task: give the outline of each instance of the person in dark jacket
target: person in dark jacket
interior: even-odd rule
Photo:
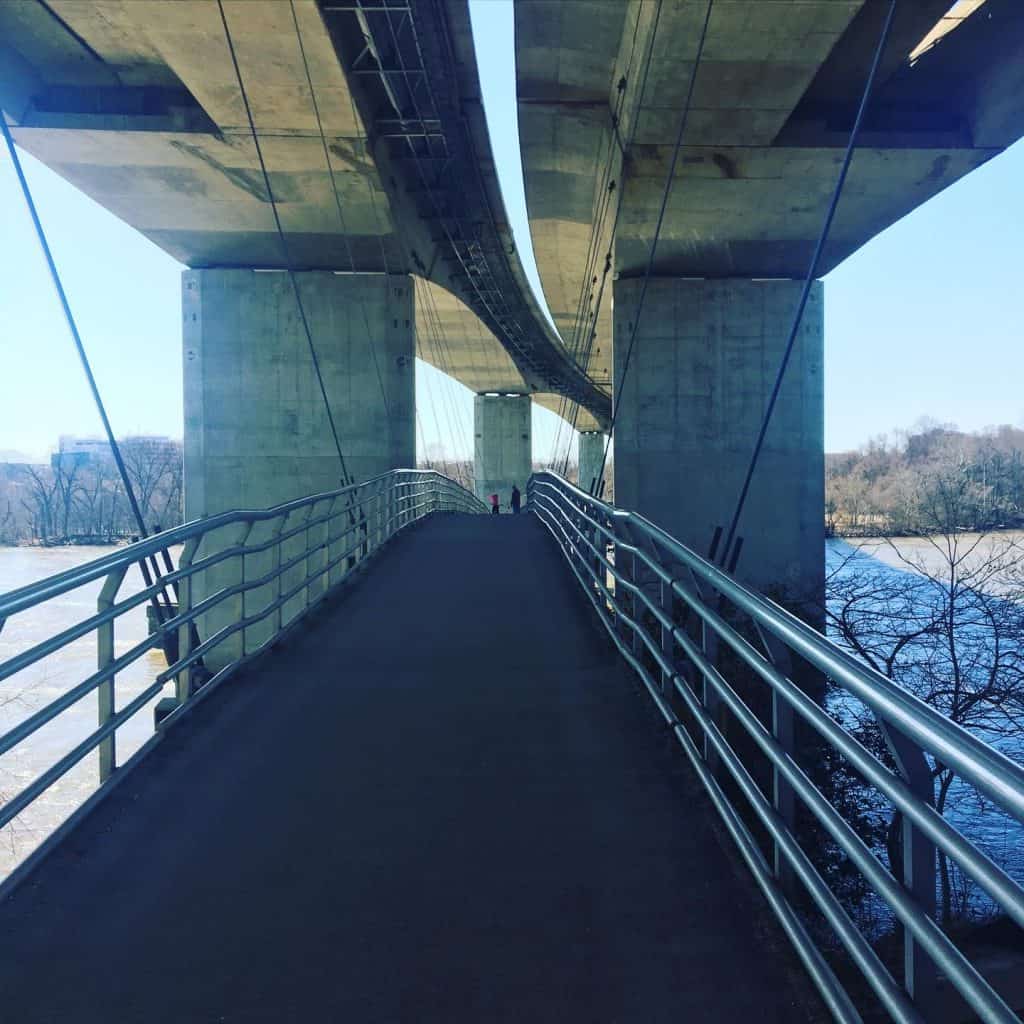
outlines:
[[[519,514],[521,509],[521,493],[516,485],[513,485],[511,496],[511,509],[514,514]]]

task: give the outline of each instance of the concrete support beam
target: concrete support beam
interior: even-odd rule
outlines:
[[[332,490],[341,486],[341,467],[296,301],[287,273],[229,269],[185,270],[183,277],[185,519],[240,508],[262,508],[307,495]],[[406,275],[341,275],[317,271],[296,276],[349,475],[357,482],[394,468],[415,466],[415,372],[412,280]],[[241,566],[233,560],[211,570],[193,587],[193,600],[241,578]],[[200,629],[206,635],[237,617],[242,601],[236,597],[209,614]],[[247,557],[247,576],[268,572],[273,553]],[[323,588],[319,583],[308,593],[302,592],[283,608],[285,622],[301,609],[303,601]],[[264,606],[272,595],[269,586],[265,595],[253,591],[246,600],[247,613]],[[280,556],[286,559],[301,552],[303,535],[286,542]],[[259,643],[271,627],[266,623],[246,631],[246,643]],[[235,650],[221,652],[220,661],[240,652],[241,637]],[[249,543],[267,539],[256,530]],[[223,537],[217,543],[238,542],[239,537]],[[292,572],[306,571],[301,563]]]
[[[641,512],[702,555],[706,555],[716,526],[728,526],[782,355],[802,285],[790,280],[701,280],[658,278],[650,280],[629,368],[623,384],[616,423],[614,471],[616,504]],[[814,286],[739,529],[744,542],[737,575],[761,589],[789,600],[821,600],[824,576],[823,361],[823,286]],[[640,279],[620,279],[614,286],[615,387],[618,392],[642,283]]]
[[[485,502],[492,493],[498,493],[503,510],[507,510],[513,485],[517,485],[525,497],[525,487],[532,470],[532,402],[528,395],[494,395],[482,394],[474,398],[474,456],[476,493]]]
[[[601,472],[607,440],[607,436],[601,431],[580,431],[579,436],[579,462],[578,481],[581,489],[590,492]]]

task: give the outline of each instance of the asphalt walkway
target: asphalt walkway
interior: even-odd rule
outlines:
[[[712,810],[649,703],[620,662],[549,536],[533,517],[445,516],[399,537],[344,599],[314,619],[307,630],[210,695],[0,907],[0,1017],[18,1024],[116,1022],[347,1022],[768,1022],[809,1020],[805,990],[786,943],[719,838]]]

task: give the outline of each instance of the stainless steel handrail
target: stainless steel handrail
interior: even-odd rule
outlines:
[[[0,755],[11,751],[92,692],[99,693],[99,725],[94,731],[0,807],[0,829],[21,813],[90,752],[99,748],[99,782],[108,783],[117,768],[115,737],[118,729],[159,695],[167,684],[175,683],[173,705],[164,721],[168,724],[252,658],[280,640],[315,607],[366,565],[368,558],[401,531],[439,510],[481,514],[488,510],[479,499],[456,482],[432,470],[394,470],[364,482],[290,501],[268,509],[235,510],[195,520],[82,565],[0,596],[0,631],[14,616],[25,615],[88,584],[104,580],[95,613],[0,663],[0,682],[92,634],[97,638],[97,670],[0,735]],[[153,593],[172,582],[178,586],[179,602],[173,617],[156,625],[153,634],[115,657],[115,626],[123,615],[145,603]],[[116,676],[154,647],[177,653],[164,670],[123,708],[115,708],[114,685]],[[159,582],[118,601],[118,593],[131,567],[152,554],[183,544],[178,567]],[[247,598],[269,589],[274,593],[256,609],[247,608]],[[249,571],[258,557],[272,563],[252,575]],[[250,644],[252,627],[263,627],[265,635]],[[252,535],[258,525],[265,536],[258,542]],[[199,586],[208,592],[200,599],[193,599]],[[211,613],[227,621],[213,623]]]
[[[940,849],[973,878],[1011,919],[1024,928],[1024,888],[935,810],[924,753],[939,759],[1018,822],[1024,823],[1024,768],[859,661],[782,607],[744,586],[637,513],[613,508],[552,473],[536,473],[528,483],[528,506],[550,530],[621,654],[637,673],[691,761],[757,881],[836,1020],[862,1019],[790,900],[795,879],[803,887],[894,1021],[926,1021],[934,1005],[936,975],[940,971],[983,1021],[1009,1022],[1021,1020],[935,922],[935,850]],[[860,838],[797,762],[792,741],[795,714],[903,814],[903,874],[898,879]],[[801,846],[793,806],[799,800],[889,907],[904,929],[904,971],[898,980],[856,926]],[[794,654],[870,708],[892,748],[900,772],[891,770],[834,719],[792,679],[788,663]],[[719,643],[767,688],[772,700],[772,724],[765,725],[720,668]],[[719,709],[725,707],[773,768],[773,795],[767,798],[722,728]],[[748,807],[772,841],[771,857],[766,857],[745,820]],[[746,808],[735,806],[722,783],[725,778],[745,796]],[[733,625],[730,618],[743,620],[760,642],[760,647]],[[695,724],[703,741],[696,743],[681,714]]]

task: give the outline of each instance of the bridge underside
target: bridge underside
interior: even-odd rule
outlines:
[[[551,312],[564,340],[586,356],[586,369],[597,382],[611,379],[613,366],[612,279],[644,275],[701,36],[708,3],[659,4],[649,0],[516,0],[517,89],[526,196],[538,267]],[[718,0],[713,4],[653,269],[655,275],[673,278],[803,278],[807,273],[889,3],[879,0]],[[824,275],[872,237],[1020,138],[1024,131],[1024,10],[1016,0],[952,4],[950,0],[922,0],[898,6],[847,184],[818,272]],[[930,31],[954,6],[973,11],[932,46]]]
[[[357,18],[353,4],[313,0],[180,0],[48,0],[47,3],[0,3],[0,109],[10,118],[19,145],[189,268],[321,270],[354,273],[414,274],[433,283],[431,303],[461,326],[445,342],[444,356],[424,345],[422,357],[473,389],[545,393],[569,387],[607,418],[608,397],[593,388],[571,362],[529,292],[507,225],[484,124],[465,0],[419,0],[406,12]],[[429,75],[451,101],[425,121],[424,97],[403,93],[410,76]],[[455,64],[432,52],[435,65],[413,72],[397,68],[430,41],[452,43]],[[465,180],[471,170],[473,187],[457,187],[457,212],[441,187]],[[274,206],[288,246],[284,251],[275,223]],[[394,53],[378,49],[394,33]],[[432,310],[419,305],[424,323]]]
[[[11,940],[0,963],[0,989],[11,1020],[283,1021],[287,1020],[488,1021],[703,1020],[785,1022],[818,1019],[779,930],[720,844],[712,810],[596,623],[544,529],[534,518],[446,516],[398,539],[344,602],[326,611],[307,631],[200,704],[0,906],[0,927]]]

